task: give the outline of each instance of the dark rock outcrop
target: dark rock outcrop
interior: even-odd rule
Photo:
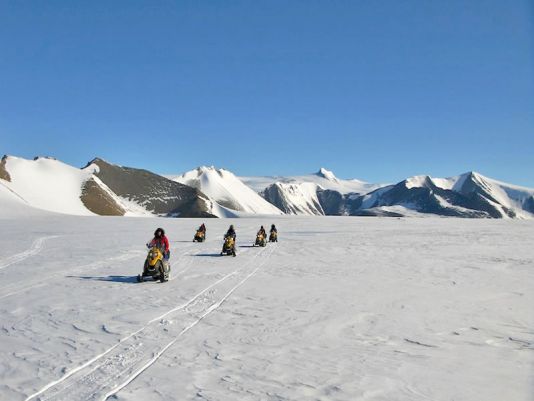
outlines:
[[[1,160],[0,163],[0,179],[2,179],[9,182],[11,181],[11,178],[9,174],[6,169],[7,155],[4,155]]]
[[[104,216],[121,216],[125,214],[125,210],[92,178],[85,182],[82,188],[82,193],[80,198],[85,206],[93,213]]]

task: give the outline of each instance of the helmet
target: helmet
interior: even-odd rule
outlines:
[[[229,229],[232,230],[234,230],[234,226],[232,225],[230,225]]]
[[[165,231],[161,228],[157,228],[154,233],[154,236],[157,238],[159,238],[165,235]]]

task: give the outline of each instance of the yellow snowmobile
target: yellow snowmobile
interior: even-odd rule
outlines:
[[[277,242],[277,232],[275,231],[271,231],[270,234],[269,238],[269,242]]]
[[[221,256],[226,255],[231,255],[236,256],[235,247],[235,241],[233,237],[232,236],[228,236],[226,237],[225,237],[223,246],[222,250],[220,254]]]
[[[170,272],[170,266],[168,262],[164,260],[162,251],[157,247],[151,247],[148,252],[147,257],[144,264],[143,273],[137,276],[137,282],[143,282],[146,277],[150,277],[154,280],[160,280],[160,282],[164,282],[168,281],[169,276]]]
[[[254,246],[258,246],[265,247],[267,243],[266,244],[266,239],[264,234],[261,232],[259,232],[256,237],[256,240]]]
[[[205,232],[200,230],[197,230],[193,240],[193,242],[198,241],[196,242],[201,242],[205,241],[206,237]]]

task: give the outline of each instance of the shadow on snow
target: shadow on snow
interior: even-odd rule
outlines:
[[[125,276],[115,275],[112,275],[108,276],[66,276],[69,278],[75,278],[84,280],[103,281],[109,282],[132,283],[137,283],[137,276]]]

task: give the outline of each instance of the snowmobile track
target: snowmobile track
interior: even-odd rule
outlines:
[[[46,286],[49,282],[63,278],[67,275],[65,271],[59,271],[29,283],[25,280],[25,285],[22,285],[18,282],[4,285],[1,289],[0,300],[35,288]],[[142,259],[143,251],[130,250],[125,253],[98,261],[93,262],[73,268],[69,268],[68,273],[71,276],[78,273],[83,273],[106,266],[114,262],[124,262],[136,258]],[[184,268],[175,275],[171,275],[170,282],[187,271],[191,267],[192,261],[189,261],[185,268]],[[187,253],[180,255],[176,263],[180,262],[183,257],[194,255],[194,252],[187,252]]]
[[[25,401],[33,400],[103,401],[120,391],[152,365],[174,344],[186,333],[212,312],[218,309],[234,292],[267,263],[274,249],[269,252],[261,263],[251,270],[257,258],[266,252],[265,248],[255,254],[236,269],[203,289],[185,303],[169,310],[157,317],[152,319],[139,329],[121,339],[114,345],[85,363],[71,370],[60,378],[48,384],[38,391],[27,397]]]
[[[64,271],[59,271],[49,275],[45,278],[39,278],[29,282],[25,282],[26,285],[21,285],[18,281],[4,286],[0,289],[5,293],[0,294],[0,300],[38,287],[46,286],[50,282],[65,277],[67,273]],[[78,273],[84,273],[108,265],[113,262],[122,262],[130,260],[141,255],[140,253],[133,251],[128,251],[126,253],[99,261],[90,263],[85,265],[82,265],[68,271],[68,275],[72,275]]]
[[[8,267],[12,265],[20,262],[30,257],[38,254],[42,250],[44,242],[50,239],[56,238],[59,236],[43,236],[45,237],[40,237],[34,240],[30,248],[20,253],[11,256],[4,259],[5,260],[0,260],[0,270]]]

